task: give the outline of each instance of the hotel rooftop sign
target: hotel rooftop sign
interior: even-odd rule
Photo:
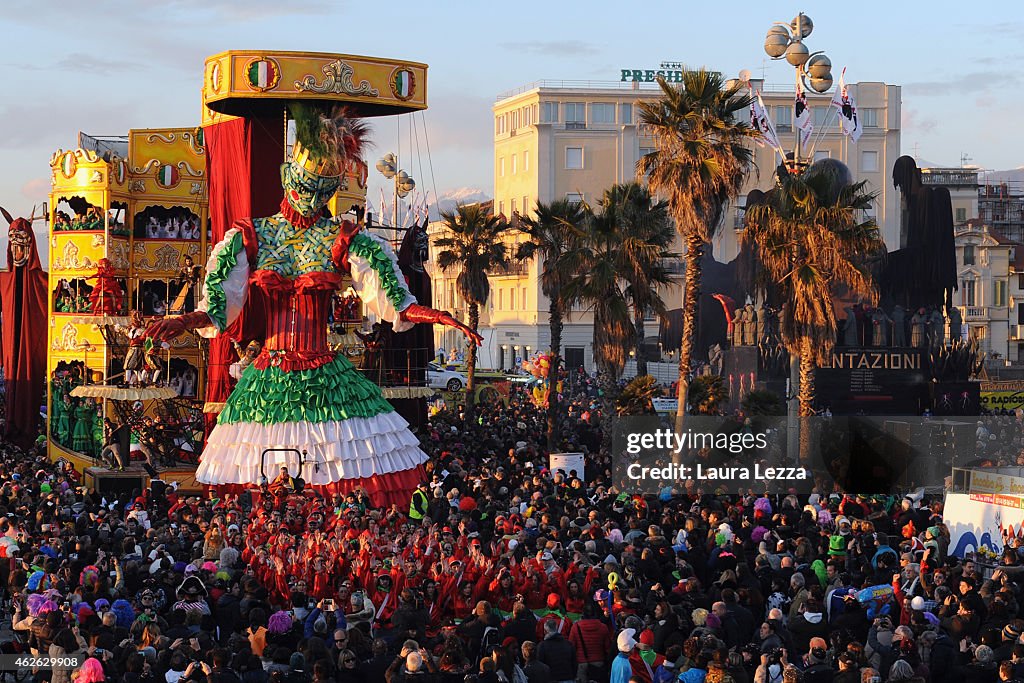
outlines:
[[[655,70],[649,69],[644,70],[630,69],[620,69],[620,82],[655,82],[659,77],[663,78],[668,82],[682,82],[683,64],[679,62],[662,62],[659,69]]]

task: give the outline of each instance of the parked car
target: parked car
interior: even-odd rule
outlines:
[[[444,389],[450,392],[457,392],[462,390],[467,383],[467,378],[463,373],[456,371],[446,369],[434,362],[429,362],[427,370],[427,383],[430,388]]]

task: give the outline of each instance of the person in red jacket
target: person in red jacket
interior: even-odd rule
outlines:
[[[573,622],[565,614],[561,609],[561,598],[555,593],[550,593],[547,597],[546,601],[548,613],[538,619],[536,626],[536,634],[538,642],[544,639],[545,633],[544,627],[547,621],[554,621],[557,625],[557,631],[564,637],[568,638]]]
[[[569,634],[569,641],[576,649],[576,662],[586,670],[580,672],[579,680],[604,680],[608,679],[606,665],[606,653],[611,652],[613,643],[611,629],[600,619],[597,603],[588,600],[582,608],[582,618],[572,625]]]

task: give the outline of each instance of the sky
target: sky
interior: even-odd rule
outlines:
[[[792,83],[791,66],[768,60],[762,48],[765,33],[774,21],[790,21],[802,8],[815,24],[806,45],[831,56],[835,74],[846,65],[848,82],[882,81],[903,86],[902,151],[941,165],[959,165],[962,153],[983,169],[1009,169],[1024,165],[1019,125],[1024,97],[1019,65],[1024,59],[1024,13],[1016,3],[975,1],[829,3],[818,8],[780,2],[622,2],[561,0],[504,2],[353,2],[346,0],[98,0],[82,3],[59,0],[0,0],[0,31],[6,39],[2,65],[4,96],[0,103],[0,203],[16,215],[28,214],[33,204],[44,201],[49,187],[49,160],[55,149],[75,147],[78,130],[94,135],[125,135],[130,128],[198,126],[204,58],[227,49],[306,50],[407,59],[428,63],[429,108],[425,113],[374,120],[370,197],[375,204],[384,180],[372,167],[386,151],[400,152],[403,167],[431,194],[469,187],[492,193],[492,106],[498,93],[541,79],[618,81],[620,68],[656,69],[662,60],[712,68],[731,76],[746,68],[771,83]]]

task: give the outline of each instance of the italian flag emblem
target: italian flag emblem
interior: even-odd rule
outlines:
[[[77,161],[73,152],[66,152],[61,159],[61,171],[65,178],[71,179],[77,171]]]
[[[414,74],[409,69],[398,69],[392,73],[390,83],[392,91],[395,97],[401,100],[407,100],[414,96],[415,90],[415,81]]]
[[[123,159],[119,159],[116,163],[114,170],[117,184],[122,184],[125,182],[127,171],[127,164]]]
[[[171,188],[177,185],[180,180],[180,175],[178,169],[169,164],[164,164],[157,170],[157,184],[164,188]]]
[[[256,90],[262,91],[270,89],[276,86],[280,76],[280,72],[275,62],[269,59],[259,59],[251,61],[247,68],[246,74],[249,86]]]

